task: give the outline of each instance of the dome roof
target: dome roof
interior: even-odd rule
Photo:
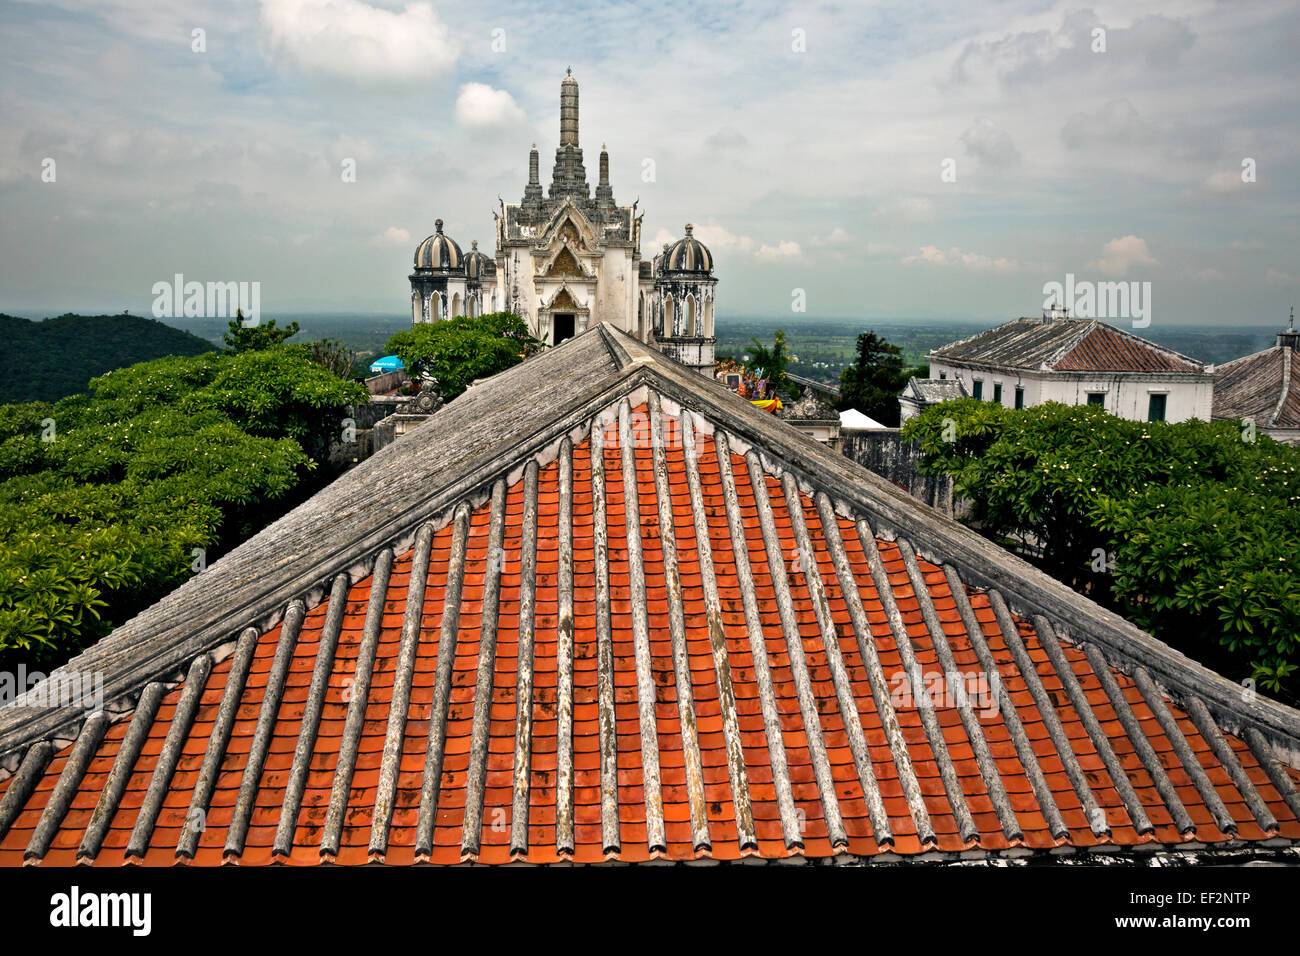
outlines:
[[[711,272],[713,267],[712,255],[705,245],[693,237],[693,225],[688,222],[685,226],[686,235],[668,247],[665,253],[663,264],[664,271],[677,272],[697,272],[704,273]]]
[[[465,257],[466,274],[468,279],[475,280],[481,277],[495,275],[495,264],[493,258],[478,250],[477,240],[473,240],[471,250]]]
[[[454,240],[443,234],[443,221],[439,219],[435,221],[436,233],[422,241],[417,248],[414,259],[415,269],[420,270],[459,271],[463,269],[463,257],[461,249]]]

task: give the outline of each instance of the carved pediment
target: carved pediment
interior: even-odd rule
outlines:
[[[586,274],[569,248],[565,246],[552,261],[544,274],[548,277],[582,277]]]

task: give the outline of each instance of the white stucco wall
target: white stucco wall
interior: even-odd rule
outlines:
[[[946,377],[963,381],[973,396],[975,380],[983,381],[983,400],[993,401],[995,384],[1002,384],[1001,405],[1014,409],[1016,386],[1024,388],[1024,407],[1031,407],[1051,400],[1069,405],[1086,405],[1089,392],[1105,393],[1104,408],[1115,416],[1138,421],[1148,421],[1150,395],[1166,394],[1165,421],[1180,422],[1194,418],[1209,421],[1213,397],[1213,382],[1210,376],[1150,373],[1073,373],[1040,371],[1026,372],[973,368],[932,360],[930,364],[932,378]]]

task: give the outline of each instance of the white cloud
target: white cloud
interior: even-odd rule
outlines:
[[[922,246],[919,254],[905,257],[900,261],[904,264],[929,264],[938,266],[967,268],[977,271],[1006,272],[1015,271],[1020,267],[1016,260],[1003,257],[993,257],[952,247],[946,251],[932,245]]]
[[[380,246],[404,246],[410,243],[411,236],[407,229],[394,226],[389,226],[384,232],[373,238],[370,244]]]
[[[1225,275],[1219,270],[1212,267],[1206,267],[1204,268],[1195,268],[1188,271],[1187,275],[1192,281],[1209,282],[1215,282],[1224,281]]]
[[[929,224],[936,220],[936,209],[934,201],[925,197],[903,197],[884,204],[877,209],[877,214],[888,221],[915,224]]]
[[[715,222],[703,225],[695,225],[693,232],[694,236],[702,242],[712,251],[716,253],[719,249],[751,252],[755,250],[758,244],[749,236],[735,234]],[[667,235],[662,229],[659,235]],[[673,237],[665,241],[672,241],[677,237]]]
[[[526,116],[508,91],[495,89],[485,84],[473,82],[462,85],[455,107],[456,122],[462,126],[472,128],[488,128],[514,125],[523,121]]]
[[[1297,283],[1297,276],[1270,268],[1266,271],[1266,280],[1269,284],[1278,285],[1292,285]]]
[[[1233,192],[1242,188],[1247,184],[1241,179],[1241,170],[1223,170],[1212,175],[1203,182],[1203,188],[1209,192],[1218,193]]]
[[[453,65],[459,52],[449,30],[428,3],[410,3],[401,11],[380,9],[358,0],[262,0],[261,21],[272,49],[294,61],[303,71],[357,82],[362,85],[408,85],[438,77]]]
[[[967,153],[977,159],[982,166],[996,169],[1016,165],[1020,160],[1021,156],[1009,134],[986,117],[979,117],[972,126],[963,133],[960,138],[966,149]]]
[[[1126,275],[1132,266],[1148,266],[1157,264],[1157,260],[1151,255],[1145,240],[1133,235],[1129,235],[1108,241],[1103,247],[1101,255],[1094,266],[1105,275],[1120,276]]]
[[[765,244],[760,247],[755,254],[758,259],[764,261],[779,261],[797,258],[803,254],[799,243],[787,240],[781,240],[774,246]]]
[[[835,226],[827,236],[814,236],[810,238],[808,244],[815,248],[835,247],[846,245],[852,241],[852,236],[846,230],[839,226]]]

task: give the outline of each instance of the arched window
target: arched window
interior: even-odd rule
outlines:
[[[685,312],[686,332],[687,336],[693,337],[697,335],[696,324],[696,302],[693,294],[689,294],[686,299],[685,306]]]
[[[703,335],[709,337],[714,335],[714,320],[713,299],[710,297],[705,299],[704,308],[704,328]]]
[[[439,293],[435,292],[430,295],[430,321],[437,321],[443,318],[442,313],[442,299]]]
[[[422,321],[421,306],[421,300],[418,292],[412,292],[412,318],[413,324],[417,324]]]
[[[463,314],[462,298],[459,292],[453,295],[451,302],[451,311],[448,318],[451,318]]]
[[[663,312],[663,328],[665,336],[674,336],[676,333],[674,303],[672,295],[669,294],[664,297]]]

